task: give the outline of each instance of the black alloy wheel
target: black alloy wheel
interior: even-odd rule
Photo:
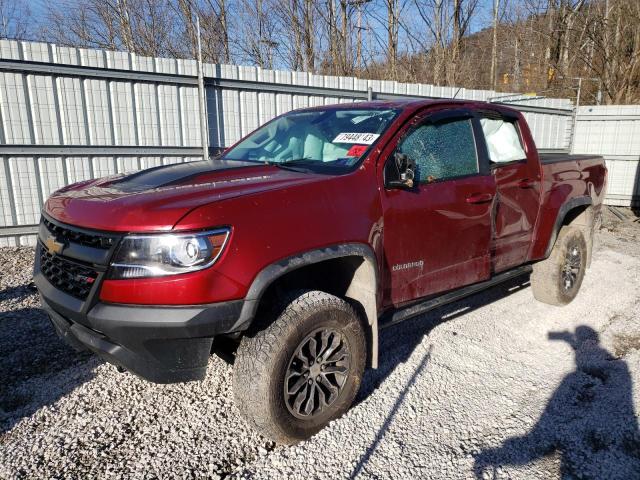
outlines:
[[[348,344],[339,331],[325,328],[316,330],[303,339],[289,362],[284,384],[284,393],[287,407],[291,414],[298,418],[304,419],[318,415],[334,403],[342,391],[351,363],[351,357]]]
[[[580,248],[576,243],[573,243],[568,246],[565,257],[565,261],[562,267],[562,272],[561,276],[562,282],[562,286],[565,291],[570,291],[573,289],[580,274],[582,266],[582,256]]]

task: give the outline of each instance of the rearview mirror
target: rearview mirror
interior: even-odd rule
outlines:
[[[415,162],[405,154],[399,152],[395,152],[393,160],[396,168],[397,178],[390,179],[386,185],[390,188],[412,189],[414,185],[415,171]]]

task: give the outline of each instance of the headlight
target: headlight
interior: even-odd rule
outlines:
[[[130,235],[123,238],[113,258],[108,275],[110,279],[123,279],[161,276],[178,274],[196,271],[209,267],[218,259],[224,248],[230,233],[229,229],[220,229],[215,231],[186,234]]]

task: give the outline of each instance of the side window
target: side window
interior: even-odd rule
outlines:
[[[486,142],[488,150],[490,161],[497,164],[527,159],[523,147],[515,123],[500,119],[482,118],[480,121]]]
[[[478,163],[472,125],[469,119],[435,123],[427,123],[418,127],[407,135],[398,146],[397,151],[406,155],[416,162],[416,180],[420,183],[424,183],[470,175],[478,173]]]

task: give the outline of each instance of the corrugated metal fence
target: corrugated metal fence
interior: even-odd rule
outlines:
[[[611,205],[640,207],[640,106],[585,106],[579,108],[577,113],[573,151],[577,153],[590,153],[604,156],[609,170],[609,177],[606,202]]]
[[[196,61],[142,57],[130,53],[61,47],[51,44],[0,40],[0,246],[32,242],[42,202],[54,190],[72,182],[165,164],[202,158]],[[493,100],[506,95],[489,91],[317,75],[300,72],[278,71],[250,67],[204,64],[210,147],[216,149],[229,145],[274,116],[292,109],[308,106],[364,100],[368,98],[389,99],[407,97],[457,98],[483,100]],[[558,150],[567,149],[571,138],[572,104],[568,99],[534,99],[506,97],[502,100],[523,111],[541,148]]]

